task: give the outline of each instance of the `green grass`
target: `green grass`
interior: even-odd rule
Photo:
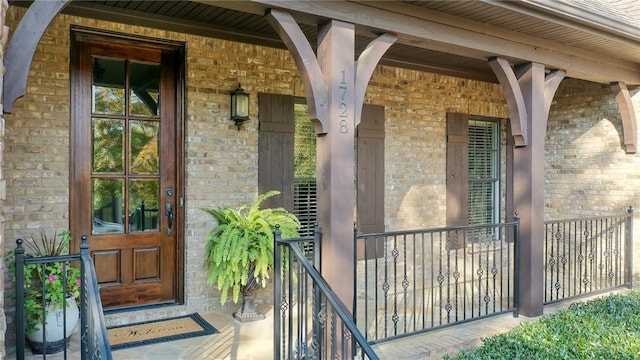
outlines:
[[[483,339],[483,345],[472,352],[462,352],[452,357],[444,356],[449,360],[480,359],[525,359],[529,360],[546,359],[640,359],[640,291],[633,290],[622,294],[614,294],[585,302],[574,303],[567,308],[533,322],[522,324],[510,332]]]

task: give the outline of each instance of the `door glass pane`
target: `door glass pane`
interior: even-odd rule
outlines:
[[[124,124],[122,120],[112,119],[93,119],[92,123],[93,141],[92,148],[93,154],[92,158],[93,164],[93,173],[115,173],[122,174],[124,171],[124,135],[123,130]]]
[[[124,233],[124,216],[123,212],[124,206],[123,196],[124,183],[124,179],[93,179],[92,183],[93,203],[92,209],[93,219],[92,234],[119,233]]]
[[[130,179],[130,186],[129,215],[130,232],[149,231],[159,231],[158,219],[159,213],[159,179]]]
[[[131,75],[130,92],[130,114],[138,116],[158,116],[158,109],[160,76],[159,65],[155,64],[144,64],[132,62],[130,66]]]
[[[133,174],[159,174],[158,136],[159,134],[159,123],[150,121],[131,121],[130,124],[130,172]]]
[[[125,103],[124,91],[125,85],[125,64],[124,60],[120,60],[97,58],[93,58],[93,91],[92,112],[95,114],[107,114],[124,115]]]

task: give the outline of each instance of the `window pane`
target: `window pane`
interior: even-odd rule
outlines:
[[[124,144],[123,121],[115,119],[93,119],[92,123],[93,141],[92,148],[93,154],[92,158],[93,164],[93,173],[115,173],[122,174],[124,171],[124,153],[123,146]]]
[[[124,96],[125,80],[125,64],[124,60],[118,60],[97,58],[93,58],[93,92],[92,111],[96,114],[106,114],[123,115],[125,100]]]
[[[298,231],[300,236],[313,236],[317,219],[317,193],[316,178],[294,178],[294,213],[300,221],[301,227]]]
[[[156,179],[130,179],[130,199],[129,212],[130,216],[129,223],[131,232],[150,231],[159,231],[158,219],[159,213],[159,181]]]
[[[295,128],[294,139],[294,178],[316,178],[316,134],[313,124],[309,118],[308,107],[306,104],[295,104],[294,109]]]
[[[159,103],[159,98],[160,70],[159,65],[151,64],[131,63],[130,68],[131,74],[130,87],[130,114],[140,116],[158,116]]]
[[[92,234],[118,233],[124,233],[124,218],[123,213],[124,207],[123,194],[124,180],[120,179],[94,179],[92,184],[93,200],[93,210],[92,208],[93,219]]]
[[[130,121],[130,159],[131,174],[159,174],[159,161],[158,146],[159,122],[143,121]]]
[[[469,120],[469,163],[468,167],[469,181],[468,207],[469,211],[469,225],[496,223],[498,216],[498,200],[499,148],[498,122],[491,121]]]
[[[298,232],[302,236],[313,236],[314,232],[314,226],[317,220],[317,204],[316,173],[316,138],[317,138],[313,124],[309,118],[308,107],[306,104],[294,104],[294,111],[295,128],[294,139],[294,213],[300,221],[301,227]]]

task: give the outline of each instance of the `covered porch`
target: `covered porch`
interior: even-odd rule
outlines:
[[[230,306],[220,306],[218,293],[207,284],[201,252],[211,221],[199,209],[218,204],[238,205],[267,189],[278,188],[288,195],[294,194],[293,176],[288,154],[292,131],[287,108],[304,101],[317,136],[317,218],[323,230],[322,274],[344,304],[354,304],[356,245],[352,242],[354,222],[365,233],[467,225],[472,214],[469,188],[479,184],[468,170],[469,139],[495,124],[498,168],[489,191],[494,205],[489,215],[494,223],[509,222],[518,210],[522,239],[519,255],[521,315],[535,317],[543,313],[544,220],[615,214],[638,201],[637,110],[640,65],[637,58],[640,35],[623,10],[616,10],[610,28],[592,25],[600,17],[596,9],[578,5],[572,10],[584,18],[576,24],[557,15],[568,9],[545,9],[540,3],[466,2],[464,7],[450,2],[340,2],[216,1],[154,2],[153,6],[115,2],[36,1],[32,3],[10,2],[8,23],[16,30],[5,53],[6,74],[3,95],[6,124],[4,159],[7,179],[4,249],[12,246],[11,240],[38,227],[90,229],[94,216],[104,216],[87,202],[85,212],[75,210],[77,191],[91,188],[73,167],[82,147],[75,142],[75,89],[83,84],[74,82],[74,43],[113,36],[118,44],[145,41],[183,56],[184,66],[168,66],[185,87],[178,86],[176,128],[168,139],[175,139],[177,180],[162,191],[156,209],[159,233],[173,235],[175,259],[169,297],[150,300],[167,306],[162,311],[114,302],[110,323],[196,312],[224,315]],[[250,93],[251,120],[240,127],[229,120],[228,92],[240,82]],[[148,279],[158,277],[161,262],[148,255],[141,270]],[[122,279],[102,265],[104,290]],[[115,232],[134,229],[114,211]],[[110,249],[101,249],[105,263],[120,258]],[[11,328],[13,303],[4,301],[5,316]],[[294,197],[283,196],[280,203],[291,208]],[[39,27],[35,34],[19,28],[21,24]],[[270,310],[270,291],[259,300]]]

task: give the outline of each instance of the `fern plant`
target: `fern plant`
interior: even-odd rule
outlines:
[[[267,282],[274,265],[274,231],[278,225],[283,238],[292,238],[298,236],[299,221],[295,215],[282,208],[260,208],[261,203],[270,198],[281,193],[274,190],[260,195],[251,206],[244,205],[237,209],[226,206],[202,209],[213,216],[217,220],[217,224],[211,230],[206,238],[207,242],[204,255],[206,264],[209,268],[208,285],[216,285],[221,294],[221,302],[224,306],[231,290],[233,302],[237,304],[242,288],[248,284],[250,272],[262,287],[266,287]]]

